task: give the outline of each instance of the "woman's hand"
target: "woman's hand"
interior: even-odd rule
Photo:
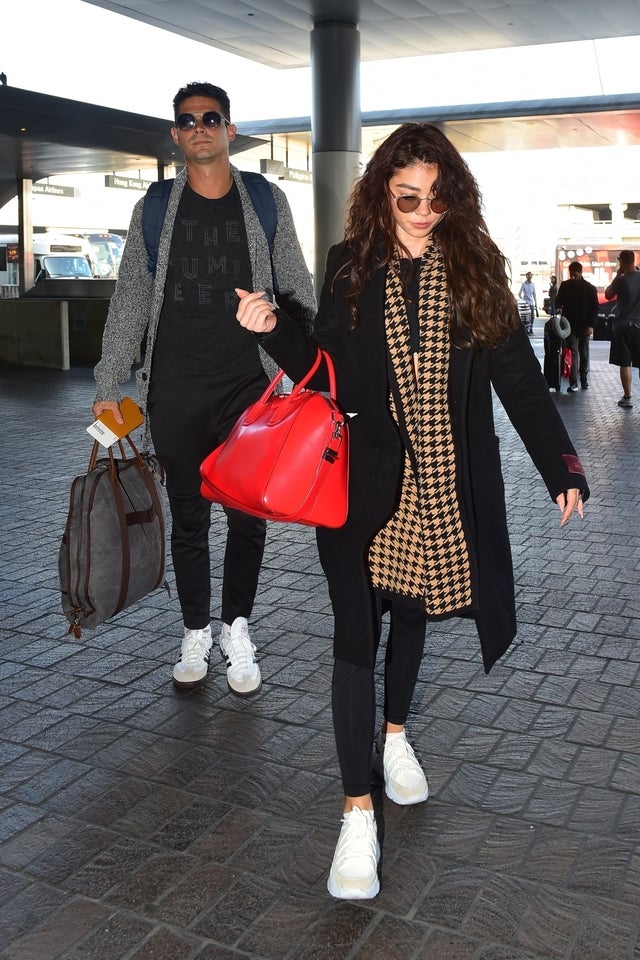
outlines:
[[[556,498],[556,502],[562,513],[560,524],[562,526],[566,524],[576,509],[580,517],[583,518],[584,512],[584,507],[582,499],[582,494],[580,489],[573,488],[562,493]]]
[[[270,333],[276,325],[277,319],[270,303],[266,298],[267,294],[261,291],[251,292],[236,287],[235,291],[240,300],[236,316],[241,326],[255,333]]]

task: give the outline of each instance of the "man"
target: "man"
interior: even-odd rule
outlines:
[[[235,319],[238,299],[233,288],[273,290],[277,279],[278,299],[302,326],[309,327],[316,311],[312,282],[298,241],[288,203],[280,188],[270,185],[278,215],[272,265],[268,240],[239,171],[230,163],[229,150],[237,129],[230,121],[230,98],[219,86],[194,82],[180,89],[173,100],[175,122],[170,134],[184,156],[185,167],[173,184],[160,234],[155,279],[151,273],[143,233],[143,199],[135,205],[104,333],[102,358],[94,370],[97,386],[94,415],[110,409],[119,420],[119,384],[126,381],[146,330],[145,362],[136,375],[140,404],[145,411],[154,448],[164,468],[172,521],[171,551],[184,628],[180,659],[172,670],[175,686],[188,690],[205,682],[212,643],[210,616],[211,583],[209,541],[211,503],[200,496],[200,462],[227,436],[241,412],[262,395],[269,381],[256,337],[239,327]],[[226,509],[228,529],[223,569],[220,648],[226,660],[229,690],[243,697],[259,691],[262,678],[248,630],[263,556],[266,528],[264,520]]]
[[[530,312],[530,320],[528,326],[528,333],[532,335],[534,327],[534,322],[537,312],[537,302],[535,286],[533,282],[531,272],[527,272],[526,277],[521,286],[518,296],[527,302]]]
[[[556,299],[558,290],[557,277],[554,275],[550,275],[550,283],[548,295],[549,297],[549,315],[553,318],[556,314]]]
[[[593,327],[598,311],[597,288],[585,280],[582,275],[582,264],[578,261],[573,261],[569,266],[569,279],[561,282],[555,301],[556,310],[560,310],[569,322],[571,331],[564,344],[572,351],[572,365],[569,385],[566,392],[573,393],[578,391],[578,375],[582,389],[588,389],[589,355],[590,338],[593,332]]]
[[[611,284],[604,290],[607,301],[617,297],[617,314],[613,324],[612,336],[609,359],[610,364],[619,366],[623,396],[617,404],[623,408],[632,408],[632,368],[634,361],[640,363],[638,340],[640,336],[638,329],[640,322],[640,274],[635,265],[635,255],[633,250],[622,250],[618,257],[619,269]],[[624,323],[635,320],[635,324]]]

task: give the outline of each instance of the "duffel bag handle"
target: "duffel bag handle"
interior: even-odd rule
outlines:
[[[144,460],[138,448],[129,435],[124,438],[116,440],[120,450],[121,459],[136,459],[141,469],[146,469]],[[95,468],[99,453],[102,445],[96,439],[93,444],[88,467],[88,472]],[[111,472],[115,477],[115,458],[113,450],[114,444],[105,449],[109,458]],[[133,453],[133,458],[128,457],[123,444],[123,439],[126,439]]]

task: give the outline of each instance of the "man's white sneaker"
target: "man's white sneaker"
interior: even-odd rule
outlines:
[[[261,676],[260,669],[255,660],[256,647],[250,641],[247,619],[243,617],[237,617],[231,625],[223,624],[219,641],[221,653],[227,660],[227,681],[230,690],[240,696],[248,696],[258,692],[261,686]]]
[[[336,847],[328,880],[327,887],[332,896],[339,899],[370,899],[376,896],[379,891],[380,885],[378,874],[378,866],[380,851],[377,835],[377,827],[373,811],[363,810],[356,806],[343,816],[342,827]]]
[[[390,799],[400,805],[410,805],[425,801],[428,797],[428,786],[427,781],[411,746],[407,740],[404,731],[385,735],[380,732],[374,745],[373,766],[385,782],[385,792]]]
[[[211,628],[209,624],[206,628],[193,630],[185,627],[181,651],[181,659],[173,668],[173,681],[178,688],[185,689],[196,687],[204,683],[206,679],[212,642]]]

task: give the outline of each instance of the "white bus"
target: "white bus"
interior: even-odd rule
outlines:
[[[95,277],[105,279],[117,279],[124,243],[123,238],[117,234],[105,232],[85,232],[74,234],[87,240],[90,246],[92,271]]]
[[[52,233],[41,233],[33,236],[34,276],[36,281],[41,278],[58,279],[62,278],[79,279],[93,279],[91,252],[90,243],[84,238]],[[18,235],[14,234],[0,235],[0,298],[13,298],[18,296],[19,270]]]

